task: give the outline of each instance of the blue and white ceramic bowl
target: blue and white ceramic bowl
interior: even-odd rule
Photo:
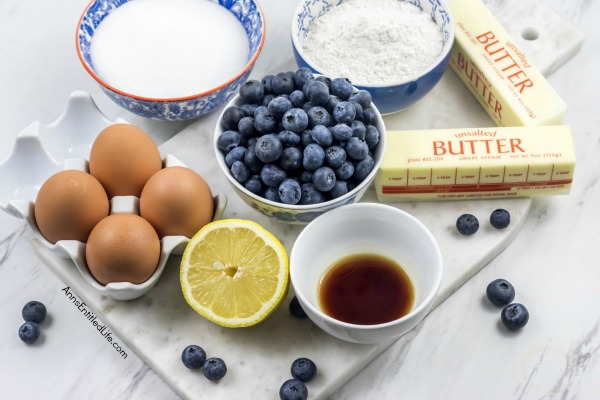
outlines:
[[[373,125],[377,128],[380,134],[379,143],[373,154],[374,166],[372,170],[363,181],[352,190],[340,197],[321,203],[310,205],[289,205],[268,200],[249,191],[233,177],[225,162],[225,157],[217,146],[217,139],[223,133],[222,122],[224,110],[231,106],[239,106],[244,103],[237,94],[224,109],[219,118],[216,125],[213,145],[216,158],[221,170],[235,191],[245,203],[264,215],[277,221],[292,224],[306,224],[328,211],[344,205],[356,203],[361,199],[371,184],[382,162],[386,143],[386,129],[380,113],[374,104],[370,105],[376,116],[376,121]]]
[[[371,93],[373,101],[377,106],[381,114],[388,114],[400,111],[412,105],[428,93],[439,81],[447,68],[454,39],[454,24],[450,10],[445,0],[397,0],[406,1],[418,7],[424,12],[430,14],[433,20],[442,28],[444,44],[441,53],[428,68],[417,75],[405,80],[378,85],[370,85],[352,81],[353,85],[359,89],[365,89]],[[303,42],[309,31],[312,23],[319,17],[331,9],[346,1],[344,0],[301,0],[294,14],[291,25],[291,34],[295,59],[299,67],[307,67],[317,73],[331,76],[335,75],[316,64],[303,50]]]
[[[76,40],[78,57],[87,71],[100,85],[102,90],[116,103],[127,110],[143,117],[172,121],[190,120],[201,116],[217,109],[224,104],[237,93],[239,86],[246,81],[263,47],[266,31],[264,15],[258,3],[254,0],[197,0],[200,1],[211,1],[224,7],[234,14],[242,24],[248,36],[250,48],[248,61],[242,70],[228,80],[217,87],[202,93],[191,94],[185,97],[171,98],[149,98],[126,92],[110,85],[97,75],[90,53],[90,45],[96,29],[110,13],[129,0],[93,0],[85,9],[79,21]]]

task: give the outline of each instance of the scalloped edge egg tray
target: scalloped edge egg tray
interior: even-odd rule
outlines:
[[[106,127],[115,123],[128,123],[122,119],[113,122],[105,117],[88,93],[77,91],[70,95],[65,111],[55,122],[45,125],[36,121],[18,134],[12,153],[0,163],[0,209],[18,218],[24,219],[32,230],[35,239],[56,255],[63,257],[70,258],[89,285],[107,297],[117,300],[129,300],[137,298],[148,292],[158,281],[171,254],[181,255],[190,239],[184,236],[166,236],[161,239],[161,253],[156,269],[149,279],[139,285],[128,282],[113,282],[103,286],[93,277],[88,268],[85,256],[86,243],[75,240],[60,240],[54,244],[45,239],[37,227],[34,214],[35,200],[38,191],[46,179],[62,170],[77,170],[88,172],[88,159],[91,146],[97,134]],[[110,201],[110,214],[123,213],[131,213],[139,215],[139,198],[134,196],[115,196]],[[214,196],[215,208],[213,219],[220,219],[228,201],[224,194],[220,193]],[[163,159],[163,168],[175,166],[188,167],[173,155],[168,154]]]

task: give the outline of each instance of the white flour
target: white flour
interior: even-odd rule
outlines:
[[[249,57],[249,42],[243,26],[233,14],[223,7],[209,1],[185,0],[136,0],[125,3],[110,14],[97,29],[91,43],[91,55],[96,71],[109,84],[123,91],[144,97],[170,98],[189,96],[217,87],[235,76],[247,64]]]
[[[335,76],[346,77],[356,84],[379,84],[397,82],[414,76],[428,67],[441,52],[443,45],[443,38],[441,30],[427,13],[422,12],[419,8],[407,2],[396,0],[349,0],[331,9],[314,22],[303,44],[304,53],[327,73]]]

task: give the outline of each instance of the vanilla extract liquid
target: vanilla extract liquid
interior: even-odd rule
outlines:
[[[323,275],[319,288],[319,303],[322,311],[331,317],[344,322],[361,325],[373,325],[393,321],[409,313],[413,307],[414,299],[414,289],[410,278],[398,263],[384,256],[373,254],[357,254],[349,256],[338,261]]]

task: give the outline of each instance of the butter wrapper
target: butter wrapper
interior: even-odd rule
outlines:
[[[450,65],[492,119],[497,126],[523,126],[556,125],[562,124],[566,105],[544,77],[532,64],[530,59],[515,43],[503,27],[480,0],[454,0],[449,4],[455,23],[455,40],[451,56]]]
[[[507,127],[402,131],[387,131],[387,147],[380,168],[375,178],[375,189],[379,201],[384,202],[477,199],[509,197],[528,197],[542,195],[568,194],[572,183],[576,161],[570,126],[564,125],[557,126]]]

